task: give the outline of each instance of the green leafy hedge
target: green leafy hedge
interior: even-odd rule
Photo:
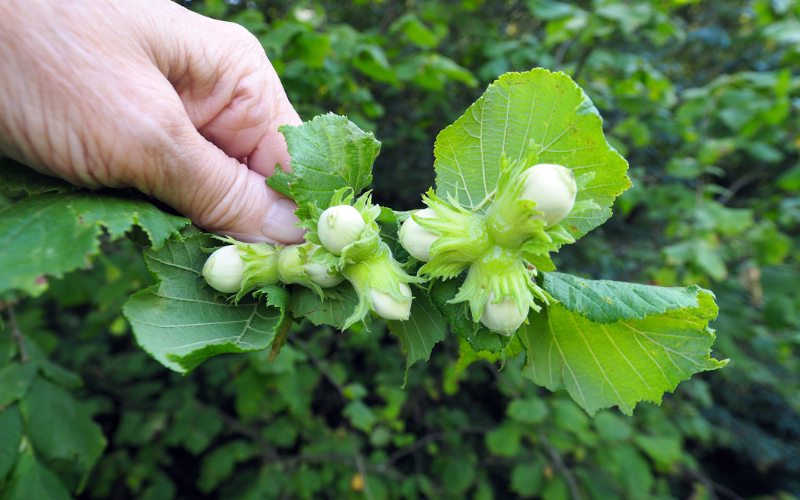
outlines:
[[[382,141],[372,186],[378,203],[404,209],[420,208],[418,194],[434,184],[434,140],[438,132],[455,121],[497,75],[539,66],[571,75],[606,119],[602,126],[610,142],[630,162],[633,185],[611,207],[615,215],[578,245],[566,247],[553,259],[558,268],[583,279],[546,274],[564,306],[585,312],[601,323],[619,313],[596,302],[608,294],[604,279],[670,287],[698,285],[713,291],[719,305],[714,352],[732,361],[725,370],[693,376],[658,405],[639,404],[632,417],[602,409],[591,419],[564,390],[550,394],[523,377],[544,377],[543,384],[575,390],[559,371],[469,348],[466,338],[437,344],[428,363],[414,363],[403,386],[408,360],[424,357],[409,335],[402,345],[411,357],[403,359],[396,339],[377,323],[342,334],[325,327],[289,331],[280,355],[270,364],[270,350],[214,357],[184,376],[168,371],[138,346],[120,310],[130,295],[155,284],[142,260],[139,244],[152,245],[149,257],[166,251],[160,240],[185,228],[186,220],[151,211],[137,194],[77,193],[62,183],[38,177],[3,186],[0,239],[3,327],[0,343],[0,498],[499,498],[800,498],[800,403],[798,350],[800,181],[797,152],[798,44],[799,8],[794,1],[671,2],[563,2],[543,0],[513,2],[391,2],[191,2],[200,13],[244,24],[260,39],[303,117],[332,112],[344,115]],[[13,234],[23,235],[32,250],[27,261],[12,260]],[[712,309],[705,294],[684,289],[686,308]],[[108,207],[102,218],[83,219],[81,207],[89,198]],[[74,251],[70,259],[32,258],[67,246]],[[591,397],[606,400],[607,390],[592,390]],[[185,242],[202,240],[183,229]],[[658,297],[646,300],[658,312]]]

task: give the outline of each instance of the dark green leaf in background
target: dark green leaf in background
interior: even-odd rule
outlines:
[[[85,481],[91,469],[102,454],[106,445],[106,440],[99,426],[89,416],[82,405],[71,394],[60,387],[42,378],[37,378],[21,401],[20,406],[25,424],[25,431],[36,451],[38,456],[47,460],[61,460],[74,464],[74,470],[82,475]]]
[[[0,500],[72,500],[72,497],[58,477],[38,461],[30,449],[21,454],[13,471],[9,483],[0,496]]]
[[[544,458],[538,457],[536,461],[515,464],[511,472],[511,490],[517,493],[523,498],[534,498],[541,490],[545,483],[543,472],[545,465]]]
[[[545,401],[541,399],[516,399],[508,406],[507,411],[508,416],[519,423],[535,425],[540,423],[545,420],[549,413],[547,405]]]
[[[67,389],[77,388],[84,384],[79,375],[65,368],[59,364],[52,362],[37,344],[29,339],[25,339],[26,350],[30,359],[31,363],[36,365],[44,377]]]
[[[29,195],[33,195],[51,192],[63,193],[76,191],[83,189],[58,178],[42,174],[26,166],[9,159],[0,157],[0,192],[16,193],[23,192]]]
[[[4,270],[0,277],[0,292],[14,288],[23,290],[33,295],[41,293],[47,286],[37,280],[44,275],[60,276],[75,269],[88,267],[91,257],[99,252],[100,246],[98,239],[105,231],[113,239],[119,238],[134,226],[140,226],[147,234],[154,248],[159,248],[164,240],[178,233],[180,229],[189,224],[189,220],[164,213],[145,200],[143,196],[117,192],[113,195],[96,192],[83,191],[74,193],[52,193],[27,197],[0,212],[0,266]]]
[[[12,469],[18,458],[20,444],[23,437],[23,426],[22,417],[18,406],[15,405],[4,410],[0,415],[0,484]]]
[[[6,407],[23,397],[27,391],[39,368],[34,364],[30,363],[26,364],[16,363],[12,363],[0,370],[0,413]]]

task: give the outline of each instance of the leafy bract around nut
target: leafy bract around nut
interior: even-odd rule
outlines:
[[[381,212],[381,207],[371,203],[369,192],[354,200],[350,189],[342,189],[335,192],[329,208],[322,212],[315,206],[310,206],[311,218],[302,222],[303,227],[310,229],[305,238],[315,244],[323,244],[320,230],[329,225],[323,218],[332,209],[336,209],[336,219],[342,214],[352,218],[354,213],[362,220],[365,226],[357,239],[342,246],[338,255],[323,245],[314,252],[309,261],[339,272],[351,283],[357,294],[359,301],[353,312],[344,323],[343,329],[363,320],[371,310],[381,313],[373,302],[373,297],[384,297],[373,292],[377,291],[391,297],[394,301],[410,308],[411,300],[409,295],[405,294],[402,284],[421,283],[423,279],[406,273],[393,257],[390,248],[380,237],[380,230],[376,221]],[[386,312],[393,319],[408,319],[396,317],[397,313]],[[338,246],[334,246],[334,250],[339,250]]]
[[[408,320],[410,315],[412,302],[412,293],[410,288],[406,283],[400,282],[398,286],[401,294],[408,299],[399,302],[393,295],[374,288],[369,289],[370,300],[374,310],[378,315],[388,320],[398,320],[403,321]]]
[[[241,259],[244,263],[241,286],[234,300],[237,302],[249,292],[260,290],[266,287],[279,283],[278,264],[278,257],[280,248],[266,243],[244,243],[236,241],[231,238],[217,238],[223,241],[233,243],[241,253]]]
[[[311,256],[319,247],[310,243],[300,245],[290,245],[280,250],[278,261],[278,272],[281,283],[298,284],[313,289],[323,299],[324,295],[322,288],[330,288],[336,286],[344,280],[340,273],[331,270],[319,264],[310,261]]]
[[[323,288],[331,288],[343,282],[344,278],[340,273],[314,262],[310,260],[313,255],[320,247],[310,243],[306,250],[303,268],[307,275],[312,282]]]
[[[547,231],[534,202],[520,198],[524,182],[520,174],[536,162],[537,156],[532,151],[521,161],[508,162],[505,157],[501,157],[501,173],[495,193],[485,201],[490,206],[486,211],[468,210],[451,197],[446,202],[431,191],[422,199],[437,216],[432,218],[417,218],[416,222],[424,229],[439,235],[430,246],[431,260],[419,269],[419,275],[451,279],[467,269],[467,277],[451,303],[468,302],[473,320],[478,322],[491,294],[497,297],[508,297],[516,305],[519,315],[524,314],[531,308],[538,312],[541,308],[536,299],[547,305],[549,298],[535,281],[536,269],[531,260],[541,255],[545,256],[561,244],[574,241],[570,235],[557,226]]]

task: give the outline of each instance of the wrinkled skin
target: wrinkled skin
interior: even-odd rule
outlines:
[[[167,0],[108,1],[86,0],[6,0],[0,3],[0,153],[47,173],[85,187],[134,187],[168,204],[206,230],[243,240],[291,243],[302,240],[303,231],[295,227],[294,203],[271,190],[263,183],[279,162],[286,169],[289,159],[284,138],[277,130],[282,124],[301,124],[259,42],[241,26],[201,17]]]

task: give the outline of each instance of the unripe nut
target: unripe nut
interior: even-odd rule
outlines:
[[[539,220],[543,220],[548,228],[556,224],[569,214],[574,205],[577,191],[577,187],[573,171],[563,166],[552,164],[538,164],[529,168],[521,174],[520,179],[525,179],[520,198],[536,202],[536,210],[544,213],[535,217]]]
[[[304,269],[309,279],[314,283],[323,288],[330,288],[340,284],[345,278],[339,274],[332,274],[325,266],[312,262],[310,262],[304,265]],[[309,258],[319,247],[315,245],[309,253]]]
[[[240,291],[243,280],[243,272],[245,267],[245,263],[241,257],[246,254],[245,250],[241,249],[235,245],[230,245],[221,248],[212,253],[207,260],[203,269],[203,277],[210,286],[218,291],[225,293],[235,293]]]
[[[400,243],[408,252],[412,256],[418,260],[428,263],[431,259],[430,248],[431,244],[439,238],[439,235],[424,228],[417,223],[413,217],[409,217],[402,225],[399,233]],[[428,208],[420,210],[415,213],[416,216],[423,219],[437,219],[438,217],[434,210]]]
[[[399,301],[390,295],[374,288],[369,288],[370,299],[372,303],[372,307],[379,316],[389,320],[399,320],[403,321],[409,319],[412,301],[412,293],[407,283],[399,282],[399,290],[403,296],[408,297],[407,301]]]
[[[358,240],[367,226],[360,212],[352,206],[348,205],[338,205],[327,208],[321,215],[318,222],[317,230],[320,241],[325,248],[336,256],[341,255],[343,248]]]
[[[492,291],[483,309],[480,320],[486,327],[495,332],[506,336],[510,335],[519,328],[526,318],[529,309],[526,305],[524,313],[520,313],[518,306],[511,296],[506,296],[498,303],[494,303],[495,299],[495,295]]]
[[[303,262],[299,245],[290,245],[282,249],[279,255],[278,266],[278,272],[281,281],[285,283],[298,283],[305,284],[303,280],[303,276],[315,284],[323,288],[329,288],[337,285],[344,280],[344,276],[330,274],[327,268],[319,264],[311,262]],[[318,246],[314,245],[309,251],[308,258],[315,252]]]

